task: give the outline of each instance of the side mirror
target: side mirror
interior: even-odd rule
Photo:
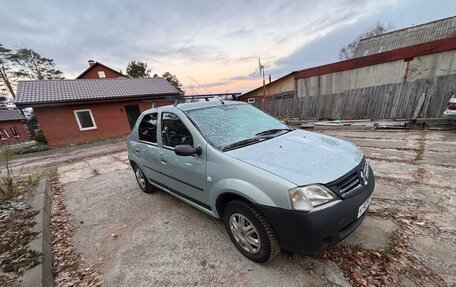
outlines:
[[[181,156],[190,156],[195,154],[197,155],[201,155],[202,151],[202,148],[199,146],[194,147],[190,145],[176,145],[174,149],[176,155]]]

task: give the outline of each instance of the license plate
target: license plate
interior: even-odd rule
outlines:
[[[357,218],[358,218],[366,211],[370,204],[372,199],[372,195],[359,207],[358,214]]]

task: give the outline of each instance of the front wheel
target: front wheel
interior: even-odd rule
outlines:
[[[280,249],[278,241],[274,232],[271,226],[264,216],[255,208],[250,204],[244,201],[238,200],[234,200],[227,205],[224,211],[224,222],[229,235],[236,248],[245,256],[251,260],[260,263],[267,262],[271,260],[279,253]]]
[[[134,168],[135,176],[139,186],[143,192],[148,193],[152,193],[154,190],[155,189],[151,186],[146,177],[142,171],[138,166],[135,166]]]

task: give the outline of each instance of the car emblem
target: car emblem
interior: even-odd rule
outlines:
[[[368,183],[367,177],[365,173],[362,171],[361,170],[360,175],[363,181],[364,185],[367,185]]]

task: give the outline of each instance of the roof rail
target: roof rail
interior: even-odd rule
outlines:
[[[216,94],[203,94],[189,95],[185,95],[180,99],[187,100],[192,100],[205,99],[203,100],[208,101],[212,98],[219,100],[220,102],[224,104],[224,100],[231,100],[237,101],[239,96],[242,94],[240,93],[220,93]],[[226,99],[226,97],[231,97],[231,99],[230,98]],[[222,98],[225,97],[225,99]]]

